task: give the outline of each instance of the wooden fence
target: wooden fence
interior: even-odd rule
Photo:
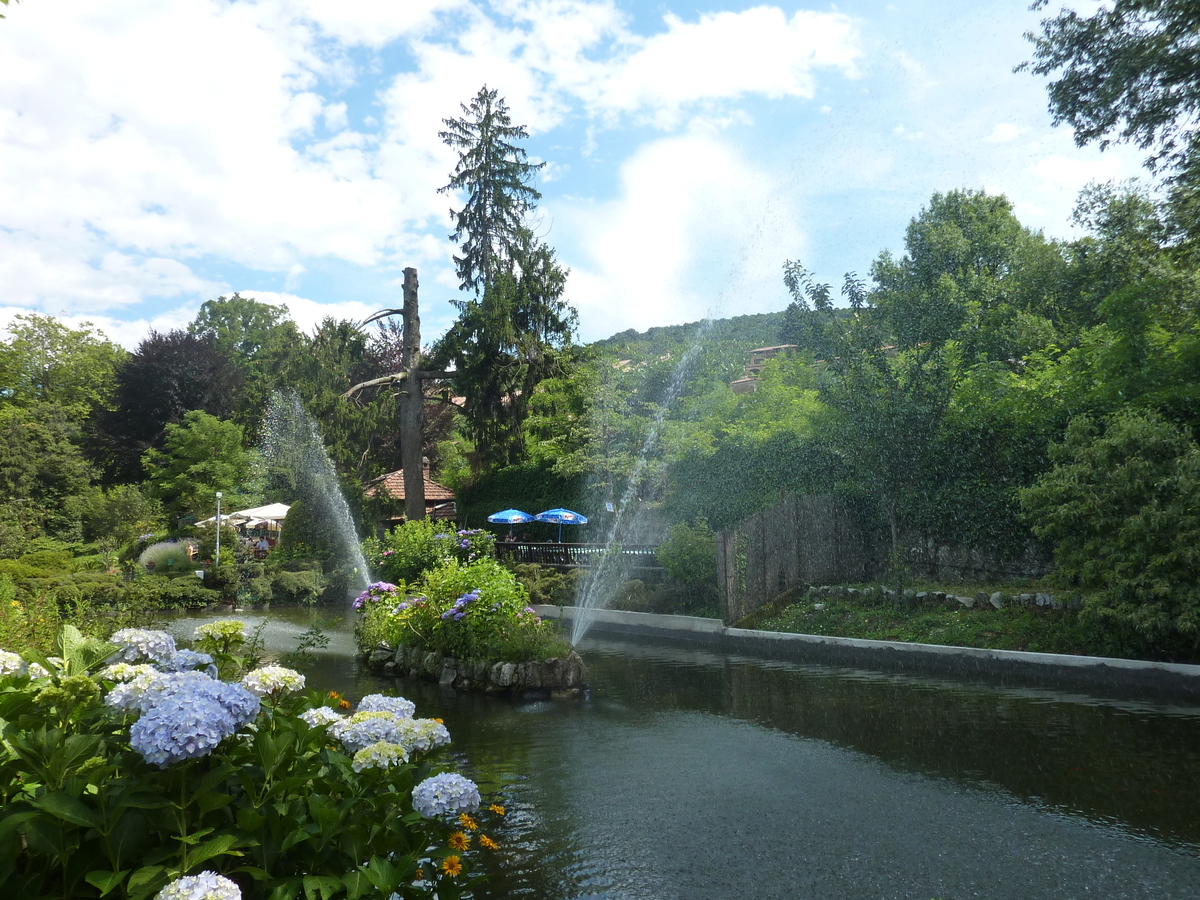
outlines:
[[[718,585],[723,596],[725,624],[732,624],[786,590],[801,584],[855,582],[864,580],[871,571],[875,554],[871,552],[857,516],[845,502],[832,495],[789,496],[717,535]]]

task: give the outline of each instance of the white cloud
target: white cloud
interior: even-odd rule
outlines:
[[[996,124],[991,134],[984,140],[994,143],[1007,142],[1015,139],[1020,135],[1021,131],[1016,125],[1009,123]]]
[[[745,161],[726,143],[705,134],[659,140],[643,147],[622,168],[620,198],[608,203],[555,208],[556,220],[576,235],[591,258],[571,270],[567,294],[579,310],[583,338],[595,339],[629,327],[644,328],[699,319],[710,313],[733,315],[778,308],[781,291],[778,273],[780,246],[793,254],[804,254],[806,242],[791,203],[767,174]]]
[[[857,76],[856,62],[862,54],[855,20],[840,13],[796,12],[789,21],[777,7],[759,7],[748,10],[703,15],[696,23],[686,23],[671,13],[664,17],[667,31],[644,40],[639,48],[595,85],[578,85],[578,93],[599,109],[630,111],[646,108],[669,112],[687,103],[735,98],[751,92],[769,97],[791,96],[811,99],[815,93],[814,70],[832,67],[851,79]]]

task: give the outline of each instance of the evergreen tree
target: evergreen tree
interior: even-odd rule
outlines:
[[[459,160],[449,182],[439,192],[466,190],[467,199],[463,209],[449,211],[456,227],[450,239],[461,242],[463,256],[454,258],[462,289],[472,291],[478,296],[511,261],[520,242],[526,215],[542,195],[528,183],[534,173],[545,163],[529,164],[525,151],[513,142],[528,137],[525,126],[512,126],[507,106],[496,90],[490,90],[484,85],[469,105],[460,105],[466,117],[442,120],[448,129],[438,134],[442,141],[459,152]]]

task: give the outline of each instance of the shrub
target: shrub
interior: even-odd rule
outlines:
[[[670,537],[656,550],[656,557],[672,579],[682,585],[695,588],[716,587],[717,565],[715,536],[703,517],[698,517],[693,525],[678,523],[671,530]]]
[[[404,523],[391,530],[380,540],[364,541],[364,553],[373,572],[390,582],[415,582],[427,572],[444,565],[453,560],[465,563],[495,556],[495,540],[493,535],[481,529],[454,531],[452,524],[428,519]]]
[[[140,662],[139,646],[167,658],[142,676],[116,666],[88,675],[114,648],[64,628],[56,647],[61,667],[36,654],[42,673],[17,656],[0,677],[0,715],[6,722],[4,743],[0,747],[0,861],[7,895],[37,900],[110,896],[147,900],[179,878],[175,896],[200,894],[199,883],[220,876],[234,881],[246,900],[306,896],[458,897],[470,886],[472,854],[454,816],[474,813],[481,803],[477,788],[458,774],[438,773],[437,749],[450,739],[444,727],[433,720],[413,719],[408,701],[374,695],[364,699],[358,715],[344,717],[323,705],[329,698],[303,691],[303,676],[275,667],[247,672],[240,684],[222,682],[194,670],[171,675],[153,669],[203,665],[205,659],[168,649],[166,642],[144,632],[121,636],[131,662]]]
[[[319,571],[303,570],[298,572],[278,571],[272,579],[272,596],[280,601],[302,604],[316,604],[324,582]]]
[[[1082,416],[1070,421],[1062,442],[1049,448],[1054,466],[1019,496],[1035,535],[1054,544],[1059,577],[1099,591],[1084,613],[1108,620],[1115,627],[1132,626],[1161,653],[1194,652],[1200,641],[1200,451],[1188,430],[1169,423],[1152,412],[1131,410],[1112,415],[1103,424]]]
[[[405,643],[461,659],[525,661],[565,655],[570,650],[549,623],[541,621],[528,605],[528,594],[513,574],[493,559],[481,559],[465,565],[453,561],[427,572],[424,579],[415,586],[421,593],[404,597],[403,585],[372,586],[359,605],[362,616],[357,632],[360,648],[367,649],[381,642],[394,647]]]
[[[146,570],[158,576],[181,574],[191,575],[197,566],[190,557],[195,551],[195,545],[189,541],[168,540],[153,544],[145,548],[138,557],[138,563]]]

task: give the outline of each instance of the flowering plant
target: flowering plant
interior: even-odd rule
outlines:
[[[495,540],[493,535],[481,529],[455,531],[449,523],[428,519],[398,525],[379,540],[371,539],[363,543],[364,554],[372,570],[391,582],[415,582],[431,571],[452,562],[468,563],[480,559],[495,558]]]
[[[420,585],[424,594],[408,597],[389,609],[386,604],[365,604],[356,630],[360,648],[367,650],[382,644],[392,647],[408,645],[464,659],[525,661],[566,655],[569,651],[550,623],[542,622],[529,605],[528,592],[507,569],[493,559],[485,558],[464,565],[452,560],[426,573]]]
[[[474,883],[472,854],[458,835],[462,826],[443,817],[425,818],[431,789],[413,790],[439,775],[435,754],[451,737],[440,721],[416,718],[414,704],[404,698],[370,695],[348,716],[323,705],[329,696],[306,691],[295,672],[270,665],[246,674],[241,683],[221,681],[202,671],[171,671],[170,663],[119,662],[125,651],[102,644],[91,673],[65,674],[79,659],[71,655],[61,666],[0,651],[6,672],[0,675],[0,875],[6,896],[35,899],[116,897],[137,900],[400,897],[458,898]],[[438,794],[449,813],[479,793],[466,778],[454,776],[455,792]],[[130,644],[160,645],[137,636]],[[35,661],[47,674],[30,675]]]

